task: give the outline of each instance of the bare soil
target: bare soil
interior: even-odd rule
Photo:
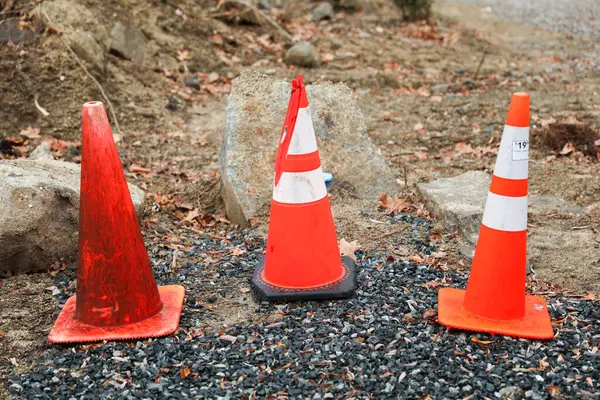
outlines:
[[[216,9],[217,1],[182,0],[174,2],[132,0],[96,2],[87,0],[76,3],[95,18],[93,33],[102,38],[117,20],[139,28],[147,39],[145,60],[141,65],[107,52],[104,68],[99,71],[82,62],[103,88],[114,107],[120,128],[118,145],[128,178],[149,194],[143,232],[149,242],[173,243],[172,228],[181,226],[191,211],[198,212],[193,228],[205,234],[218,236],[235,229],[224,217],[219,192],[218,148],[224,131],[226,99],[233,78],[248,67],[288,80],[301,71],[308,83],[321,79],[344,82],[360,94],[370,136],[392,167],[404,191],[400,195],[411,205],[410,212],[426,214],[415,194],[414,184],[473,170],[492,171],[511,93],[524,90],[532,94],[532,128],[545,129],[556,123],[576,124],[596,133],[600,125],[598,44],[590,39],[551,32],[500,20],[478,8],[438,0],[432,24],[404,24],[389,1],[372,1],[359,13],[338,12],[334,21],[312,22],[307,18],[314,3],[298,1],[265,12],[291,34],[315,43],[325,61],[320,68],[305,70],[287,66],[282,62],[287,45],[269,24],[249,25],[236,21],[237,9]],[[43,140],[52,141],[55,157],[77,161],[81,105],[90,100],[104,101],[103,96],[63,41],[72,27],[84,24],[73,14],[56,21],[45,21],[45,29],[32,42],[0,46],[0,138],[10,150],[0,154],[6,158],[25,157]],[[576,147],[563,155],[562,148],[532,148],[530,168],[530,189],[533,194],[557,196],[584,210],[580,213],[551,213],[532,218],[532,234],[540,227],[558,232],[585,231],[594,238],[600,236],[600,170],[597,154]],[[0,279],[0,372],[4,376],[10,363],[21,365],[28,356],[40,350],[59,307],[51,292],[52,280],[43,274]],[[384,213],[376,204],[349,205],[342,188],[333,188],[332,201],[339,237],[359,241],[362,249],[388,252],[397,258],[422,257],[404,246],[408,223],[378,224]],[[563,254],[549,251],[534,267],[539,276],[577,291],[600,290],[595,273],[600,267],[600,245],[578,251],[566,275],[556,268],[563,264]],[[455,234],[437,226],[422,239],[435,245],[446,255],[426,261],[443,268],[464,268],[470,262],[460,255]],[[222,307],[229,320],[216,316],[207,325],[235,322],[229,318],[253,318],[250,304],[244,299]],[[36,2],[17,2],[12,12],[0,19],[19,18],[33,25]],[[186,87],[183,79],[196,73],[201,89]],[[40,137],[27,138],[20,134],[29,127],[40,128]],[[576,262],[585,255],[599,259],[594,264]],[[35,99],[50,115],[44,116],[35,105]],[[266,232],[264,217],[258,231]],[[371,218],[357,217],[366,212]]]

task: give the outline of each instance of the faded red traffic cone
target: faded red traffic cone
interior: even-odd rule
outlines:
[[[80,209],[79,252],[77,295],[69,298],[50,333],[49,341],[54,343],[71,342],[84,342],[164,336],[177,330],[182,308],[185,290],[181,285],[157,287],[144,244],[134,207],[104,108],[101,102],[90,102],[83,105],[82,126],[82,153]]]
[[[526,251],[528,195],[529,115],[529,94],[515,93],[512,99],[498,154],[468,283],[465,291],[453,288],[440,289],[438,296],[438,319],[441,324],[454,328],[537,339],[551,339],[554,335],[546,303],[540,296],[526,296]]]
[[[300,74],[292,84],[292,92],[276,158],[274,186],[265,259],[256,268],[252,280],[254,291],[258,297],[272,300],[328,299],[350,297],[355,289],[355,263],[348,257],[341,257],[326,189],[305,89]]]

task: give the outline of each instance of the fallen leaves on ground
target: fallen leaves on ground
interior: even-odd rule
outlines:
[[[410,208],[409,204],[405,198],[397,196],[391,197],[386,193],[382,193],[379,198],[379,207],[384,209],[387,214],[398,213],[404,211],[408,211]]]
[[[481,340],[476,337],[473,337],[471,340],[472,342],[480,344],[487,345],[494,343],[494,341],[487,341]]]
[[[183,379],[187,378],[190,374],[191,372],[189,367],[184,367],[186,368],[181,369],[179,373],[180,377]]]
[[[21,130],[19,134],[22,136],[29,138],[29,139],[40,138],[40,129],[29,126],[25,129]]]
[[[347,256],[354,260],[356,263],[357,259],[355,253],[356,251],[360,249],[361,246],[356,240],[351,242],[347,242],[344,237],[342,238],[339,243],[340,250],[341,256]]]

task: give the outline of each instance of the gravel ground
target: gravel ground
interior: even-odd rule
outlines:
[[[518,0],[453,0],[485,8],[503,18],[516,21],[544,27],[553,30],[574,34],[600,36],[600,0],[532,0],[528,1]]]
[[[43,356],[27,366],[14,366],[9,389],[14,396],[28,399],[195,398],[227,399],[240,398],[304,399],[345,398],[484,398],[525,398],[542,399],[561,395],[570,398],[597,398],[600,393],[596,389],[600,377],[598,303],[546,295],[557,334],[554,340],[545,342],[452,331],[437,324],[435,317],[437,288],[444,286],[465,287],[467,276],[462,273],[394,259],[387,254],[357,253],[359,262],[358,291],[355,297],[346,301],[279,304],[245,302],[237,311],[230,309],[225,312],[235,313],[247,308],[248,318],[236,323],[207,323],[217,312],[222,299],[251,300],[248,290],[252,267],[261,256],[264,243],[253,230],[226,236],[228,240],[194,238],[186,250],[179,250],[177,271],[173,271],[173,250],[152,246],[151,256],[158,281],[164,284],[180,282],[188,291],[180,329],[175,335],[152,340],[69,346],[48,346]],[[61,304],[73,290],[74,271],[59,274],[55,279]],[[398,216],[387,223],[410,223],[412,232],[431,229],[430,223],[421,218]],[[436,249],[408,234],[404,244],[427,255]]]

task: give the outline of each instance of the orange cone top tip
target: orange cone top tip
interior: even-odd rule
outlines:
[[[299,86],[301,86],[303,83],[303,78],[302,74],[298,74],[296,78],[297,81]]]
[[[515,127],[529,127],[530,115],[530,95],[522,92],[518,92],[513,94],[507,117],[506,124],[507,125]]]
[[[97,107],[103,107],[103,103],[98,101],[91,101],[84,104],[85,109],[86,108]]]

